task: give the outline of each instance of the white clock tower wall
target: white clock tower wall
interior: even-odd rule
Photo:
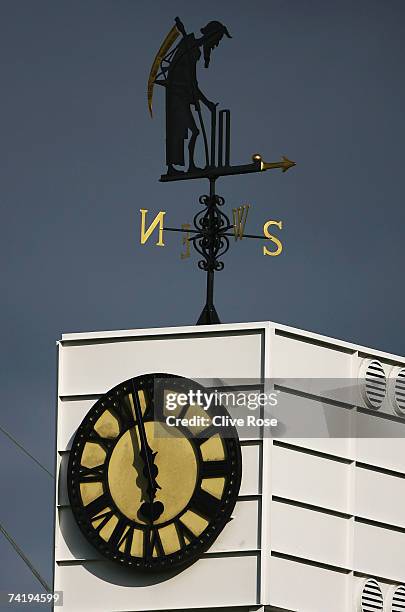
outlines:
[[[358,603],[366,578],[375,579],[386,603],[396,586],[405,582],[405,515],[402,510],[405,506],[405,418],[394,412],[388,395],[378,410],[370,409],[361,398],[351,398],[352,380],[357,379],[364,363],[379,360],[388,379],[394,368],[405,367],[405,359],[266,321],[260,323],[72,334],[64,334],[59,344],[57,454],[58,478],[55,523],[55,590],[63,591],[63,610],[77,612],[88,610],[111,611],[225,610],[232,612],[267,610],[310,612],[349,612],[360,609]],[[100,395],[126,379],[152,372],[165,372],[189,378],[210,380],[213,385],[225,385],[228,379],[277,379],[284,405],[313,424],[310,437],[302,437],[295,421],[286,419],[284,436],[277,439],[255,437],[241,438],[243,467],[242,483],[233,518],[203,558],[175,576],[138,574],[102,557],[80,533],[70,508],[66,485],[66,470],[72,439],[83,418]],[[330,380],[347,381],[347,392],[331,389]],[[354,427],[359,421],[371,437],[356,438]],[[339,414],[339,437],[330,438],[330,429]],[[375,437],[376,424],[385,426],[388,438]]]

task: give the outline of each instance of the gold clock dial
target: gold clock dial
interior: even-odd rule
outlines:
[[[224,438],[212,424],[213,414],[227,415],[225,408],[217,406],[208,412],[198,405],[189,404],[177,407],[173,414],[182,417],[200,416],[204,423],[188,427],[181,425],[174,427],[165,423],[164,395],[173,389],[196,388],[196,383],[172,375],[152,374],[125,381],[100,398],[86,416],[76,434],[72,447],[68,469],[68,488],[72,509],[79,526],[86,537],[102,554],[124,565],[148,571],[162,571],[190,564],[209,548],[229,519],[239,491],[241,472],[241,457],[239,441],[235,429],[228,427]]]

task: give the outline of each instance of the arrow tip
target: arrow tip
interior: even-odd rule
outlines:
[[[287,157],[283,156],[283,167],[282,172],[285,172],[292,167],[296,165],[297,164],[293,161],[288,159]]]

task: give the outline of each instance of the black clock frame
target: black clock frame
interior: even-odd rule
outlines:
[[[143,526],[125,516],[116,505],[110,491],[108,481],[108,466],[114,448],[120,439],[135,423],[132,417],[123,413],[121,399],[128,391],[133,383],[138,391],[142,389],[148,398],[151,410],[147,409],[144,416],[144,422],[161,420],[162,416],[156,408],[154,394],[155,382],[170,379],[171,389],[175,380],[179,389],[206,389],[192,380],[169,374],[153,373],[132,378],[119,384],[102,396],[89,411],[76,432],[71,448],[67,471],[68,495],[73,513],[80,530],[89,542],[105,557],[127,567],[146,572],[160,572],[183,569],[198,560],[210,547],[229,521],[239,493],[242,470],[242,462],[239,438],[235,427],[215,428],[215,433],[222,432],[221,438],[225,448],[227,462],[222,462],[222,468],[226,468],[220,475],[225,477],[224,494],[212,509],[205,508],[204,512],[197,512],[210,522],[205,530],[198,536],[186,530],[179,531],[179,521],[184,513],[191,508],[195,511],[195,496],[202,491],[200,487],[202,478],[207,477],[207,472],[202,472],[201,467],[203,463],[200,447],[202,442],[208,437],[205,429],[199,436],[191,436],[189,430],[183,427],[177,427],[190,441],[196,455],[198,470],[197,480],[194,492],[186,507],[174,518],[156,527],[161,528],[167,524],[175,523],[180,540],[184,545],[178,552],[160,555],[163,550],[159,537],[158,530],[153,524]],[[88,509],[91,504],[96,504],[100,497],[84,507],[81,502],[80,483],[91,482],[103,482],[104,493],[101,497],[106,501],[100,511],[107,505],[113,509],[97,528],[93,527]],[[148,551],[144,550],[143,558],[130,556],[130,545],[133,537],[127,539],[125,553],[118,550],[124,540],[122,537],[128,525],[132,537],[134,528],[149,532],[145,540],[152,548]],[[80,459],[86,442],[97,442],[105,449],[106,455],[102,470],[95,468],[89,469],[80,465]],[[106,409],[112,412],[119,420],[121,430],[119,436],[113,440],[100,437],[94,429],[94,425]],[[112,535],[109,541],[105,541],[98,533],[113,514],[119,517],[117,536]],[[227,410],[222,406],[215,406],[215,414],[229,416]],[[211,501],[210,496],[199,501],[200,505]],[[152,553],[155,548],[159,551],[159,556],[153,558]],[[190,544],[185,544],[184,535],[192,540]],[[209,408],[207,415],[213,415],[213,411]]]

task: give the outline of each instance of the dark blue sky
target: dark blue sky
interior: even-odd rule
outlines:
[[[250,201],[248,230],[259,233],[265,219],[282,219],[284,252],[279,258],[264,257],[257,242],[232,243],[223,272],[217,275],[216,306],[223,321],[272,320],[404,355],[405,351],[403,302],[404,226],[404,188],[405,94],[404,79],[405,3],[401,0],[306,0],[269,0],[265,2],[138,2],[134,0],[35,0],[2,0],[0,5],[1,145],[0,183],[2,216],[1,390],[0,424],[53,471],[56,361],[55,342],[63,332],[189,324],[196,321],[204,302],[205,277],[196,267],[196,258],[180,261],[180,239],[168,234],[166,249],[139,245],[139,209],[166,210],[169,225],[190,221],[198,208],[198,196],[208,189],[202,181],[162,184],[157,181],[164,168],[164,114],[162,90],[156,92],[154,121],[147,114],[146,84],[152,59],[177,14],[194,32],[213,18],[224,22],[233,36],[213,52],[209,71],[201,67],[200,85],[210,99],[232,109],[232,162],[247,163],[255,151],[271,162],[285,155],[298,162],[294,170],[228,178],[218,181],[217,192],[225,197],[228,208]],[[0,462],[2,501],[0,520],[50,582],[52,571],[52,480],[0,434]],[[35,591],[39,587],[4,538],[0,536],[1,590]]]

